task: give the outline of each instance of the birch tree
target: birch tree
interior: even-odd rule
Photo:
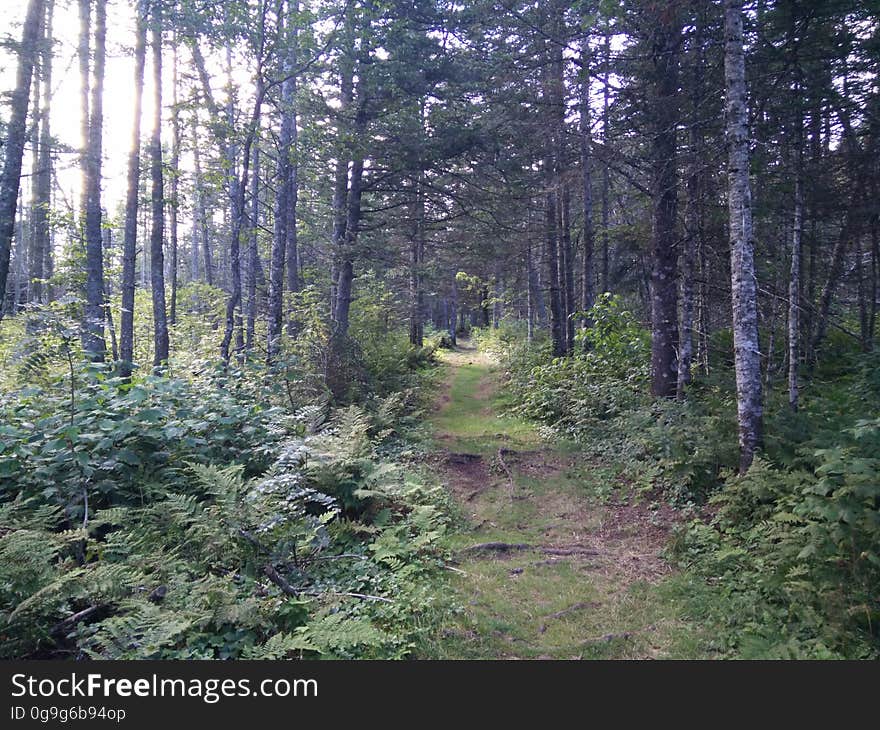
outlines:
[[[725,72],[727,119],[729,228],[731,255],[732,312],[740,457],[740,472],[747,471],[762,440],[762,393],[756,295],[757,291],[749,171],[749,133],[743,33],[743,0],[724,0],[725,26]]]

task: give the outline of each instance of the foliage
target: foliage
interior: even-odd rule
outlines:
[[[110,366],[83,363],[79,346],[79,325],[68,302],[32,310],[24,328],[20,319],[7,320],[3,330],[13,335],[0,352],[11,376],[0,396],[0,606],[4,657],[183,658],[277,658],[289,656],[402,657],[409,652],[424,615],[432,615],[438,602],[428,578],[442,556],[439,545],[450,509],[444,496],[414,469],[397,461],[416,422],[421,400],[415,387],[430,353],[415,353],[394,329],[391,347],[377,336],[377,308],[358,314],[351,330],[356,338],[379,341],[366,349],[367,372],[357,405],[332,410],[323,379],[328,334],[316,291],[308,287],[290,298],[296,336],[285,340],[282,355],[269,367],[253,358],[235,358],[227,368],[213,360],[216,333],[209,325],[222,312],[222,292],[202,284],[183,289],[173,337],[180,343],[169,367],[177,377],[139,373],[125,381]],[[135,330],[149,319],[149,300],[136,298]],[[386,381],[370,373],[389,367]]]
[[[646,393],[650,347],[648,335],[618,298],[605,293],[587,315],[590,325],[578,334],[579,347],[573,357],[551,359],[547,346],[529,348],[521,344],[510,348],[507,369],[510,394],[515,412],[546,424],[556,432],[625,464],[628,479],[651,489],[660,484],[675,500],[685,502],[701,499],[715,486],[722,471],[736,462],[736,444],[732,419],[717,414],[731,403],[707,389],[703,402],[654,402]]]
[[[259,433],[261,457],[245,458],[242,441],[216,435],[202,443],[169,415],[181,404],[181,385],[157,379],[125,389],[114,400],[106,391],[119,385],[105,382],[93,386],[117,412],[132,405],[131,418],[109,418],[105,401],[101,415],[75,412],[75,432],[47,456],[16,450],[17,468],[26,478],[12,487],[10,457],[5,458],[6,498],[0,507],[0,618],[4,623],[3,653],[5,657],[87,655],[96,658],[251,658],[299,655],[403,657],[409,650],[416,616],[434,603],[424,578],[441,557],[436,544],[446,528],[440,496],[409,471],[375,455],[370,416],[355,407],[339,413],[315,433],[308,434],[314,415],[306,411],[290,421],[277,417]],[[137,455],[139,464],[76,448],[88,429],[97,429],[103,438],[127,444],[107,451]],[[86,518],[76,490],[84,483],[93,495]],[[190,448],[169,452],[170,431],[184,428],[172,439]],[[208,427],[240,430],[249,426],[237,421]],[[128,425],[143,431],[133,442]],[[78,402],[100,404],[99,394]],[[228,417],[206,413],[207,423]],[[220,467],[220,457],[240,462]],[[163,434],[165,455],[156,457]],[[50,471],[59,488],[49,490]],[[151,401],[149,416],[141,405]]]
[[[744,476],[734,475],[738,455],[732,377],[719,359],[714,376],[693,383],[688,401],[654,400],[646,393],[647,348],[635,322],[606,301],[604,311],[594,312],[593,325],[580,336],[593,347],[570,358],[552,359],[546,347],[509,346],[506,367],[513,409],[576,441],[616,466],[621,483],[694,507],[692,514],[704,515],[680,529],[672,552],[687,570],[692,591],[680,597],[714,633],[715,648],[726,655],[746,657],[877,657],[880,646],[878,639],[880,580],[880,458],[880,421],[857,417],[868,405],[880,402],[877,356],[842,348],[834,362],[823,361],[817,371],[835,379],[803,389],[802,410],[792,414],[782,393],[771,393],[767,406],[768,437],[764,454]],[[708,501],[702,513],[695,506]]]

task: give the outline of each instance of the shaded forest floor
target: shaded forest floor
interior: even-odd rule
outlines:
[[[545,440],[533,424],[501,414],[499,379],[492,362],[466,342],[457,350],[443,354],[449,372],[432,421],[436,445],[436,464],[460,511],[459,529],[449,539],[458,565],[449,574],[448,589],[457,608],[454,621],[441,627],[416,654],[428,658],[620,658],[692,658],[706,656],[702,633],[682,616],[678,576],[662,555],[678,515],[671,508],[637,500],[615,474],[614,465],[591,460],[573,445]]]

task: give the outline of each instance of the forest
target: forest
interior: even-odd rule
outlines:
[[[876,345],[880,268],[880,1],[863,0],[7,0],[0,48],[0,659],[880,659],[880,349]]]

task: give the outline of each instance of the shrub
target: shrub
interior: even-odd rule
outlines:
[[[174,381],[151,381],[105,397],[118,408],[134,404],[131,422],[147,433],[116,433],[120,420],[92,414],[73,421],[82,429],[98,429],[100,438],[124,442],[141,463],[109,465],[107,453],[73,449],[73,456],[17,452],[15,468],[26,480],[13,484],[7,456],[5,501],[0,506],[0,619],[4,626],[3,657],[86,656],[97,658],[277,658],[286,656],[399,657],[409,652],[418,617],[436,602],[425,578],[440,558],[437,544],[447,525],[443,499],[412,472],[376,454],[376,446],[385,435],[363,410],[347,409],[323,424],[313,408],[291,418],[255,419],[264,445],[257,454],[244,450],[246,420],[216,424],[231,431],[228,439],[214,433],[207,444],[225,444],[211,456],[227,460],[219,465],[188,432],[172,437],[184,445],[172,452],[168,428],[182,428],[172,407],[182,398]],[[142,447],[153,429],[163,429],[165,456]],[[94,383],[93,402],[117,383]],[[84,483],[90,498],[87,515],[77,493]],[[147,392],[153,413],[145,418],[140,392]],[[80,442],[86,430],[64,439],[65,448]],[[53,469],[59,490],[50,492],[47,469]],[[226,419],[219,414],[202,413],[208,424]],[[102,419],[108,420],[109,436],[101,435]]]

